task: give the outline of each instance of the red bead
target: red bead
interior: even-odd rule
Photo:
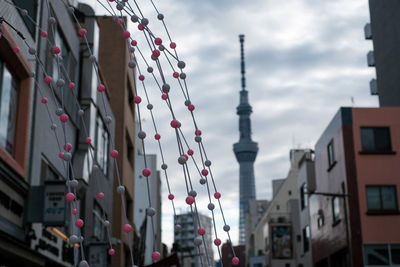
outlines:
[[[64,155],[64,152],[60,152],[58,155],[59,158],[62,159],[63,159]]]
[[[163,93],[161,97],[163,101],[164,100],[167,100],[168,99],[168,95],[165,93]]]
[[[123,33],[123,37],[126,39],[130,38],[130,32],[128,31],[124,31]]]
[[[144,26],[142,24],[138,24],[138,28],[141,32],[142,31],[144,30]]]
[[[17,46],[16,45],[13,49],[13,50],[15,53],[19,53],[20,52],[20,48]]]
[[[238,257],[234,257],[232,260],[232,262],[234,265],[238,265],[239,263],[239,258]]]
[[[123,231],[126,233],[128,233],[132,230],[132,226],[129,224],[125,224],[123,227]]]
[[[158,261],[160,258],[160,253],[157,251],[156,251],[152,253],[152,258],[154,261]]]
[[[82,228],[84,224],[84,221],[81,219],[77,219],[75,222],[75,226],[79,228]]]
[[[220,246],[221,244],[221,240],[218,238],[217,237],[214,241],[214,243],[216,246]]]
[[[192,156],[194,153],[195,152],[191,149],[190,149],[187,151],[188,155]]]
[[[188,205],[192,205],[194,202],[194,198],[191,196],[186,197],[186,200],[185,200]]]
[[[82,37],[86,35],[87,34],[87,30],[83,28],[82,27],[79,31],[79,35]]]
[[[162,39],[157,37],[156,39],[155,37],[154,43],[159,46],[160,45],[162,44]]]
[[[64,123],[66,123],[67,122],[69,118],[67,114],[64,113],[60,115],[60,121]]]
[[[201,130],[197,129],[195,132],[196,137],[197,136],[201,136],[202,133]]]
[[[169,194],[168,197],[169,200],[173,200],[174,199],[174,195],[173,194]]]
[[[137,41],[136,40],[132,40],[131,43],[132,46],[136,46],[137,45]]]
[[[59,54],[61,51],[59,47],[57,46],[53,46],[52,49],[52,53],[55,54]]]
[[[75,208],[72,209],[72,214],[75,215],[77,215],[77,209]]]
[[[105,86],[103,84],[99,84],[97,87],[98,92],[104,92],[105,90]]]
[[[146,78],[145,77],[144,75],[139,75],[139,80],[142,81]]]
[[[48,99],[45,97],[44,96],[41,100],[42,103],[45,104],[48,102]]]
[[[135,96],[134,99],[134,103],[138,104],[141,103],[141,97],[139,96]]]
[[[204,228],[200,227],[197,232],[198,232],[199,235],[203,236],[206,232],[206,230]]]
[[[189,112],[190,111],[193,111],[195,108],[196,107],[192,104],[191,103],[188,107]]]
[[[69,88],[72,89],[75,87],[75,83],[73,82],[69,82],[68,85]]]
[[[154,137],[157,141],[158,140],[161,138],[161,135],[157,133],[156,133]]]
[[[75,199],[75,195],[72,193],[70,192],[66,194],[66,200],[69,202],[73,202]]]
[[[104,197],[104,193],[103,192],[99,192],[97,195],[97,196],[99,199],[103,199]]]
[[[112,158],[117,158],[118,156],[118,151],[114,149],[114,150],[111,151],[110,154]]]
[[[91,138],[90,137],[86,137],[85,142],[88,144],[92,143],[91,142]]]
[[[173,75],[174,78],[179,78],[179,73],[178,72],[174,72]]]
[[[171,49],[175,49],[176,47],[176,43],[172,42],[171,41],[170,46]]]
[[[201,172],[203,176],[207,176],[208,174],[208,170],[207,169],[203,169]]]
[[[121,25],[123,24],[123,19],[122,18],[118,18],[117,23]]]
[[[108,250],[108,254],[111,256],[115,254],[115,250],[111,248]],[[112,0],[112,1],[113,1],[114,0]]]
[[[172,128],[178,128],[179,126],[179,121],[177,120],[172,120],[170,124]]]
[[[216,199],[220,199],[221,198],[221,194],[219,192],[215,192],[214,195],[215,200]]]
[[[41,37],[46,38],[47,36],[47,32],[46,31],[42,31],[41,33]]]
[[[64,145],[64,150],[67,150],[69,152],[72,148],[72,144],[70,144],[69,142]]]
[[[147,177],[151,175],[151,171],[147,168],[143,169],[142,172],[143,176]]]
[[[153,49],[152,55],[157,58],[160,56],[160,51],[156,49],[154,51]]]
[[[188,155],[184,154],[182,154],[183,158],[184,156],[187,161],[189,159]]]
[[[50,85],[52,81],[52,77],[50,76],[45,76],[44,81],[46,84]]]

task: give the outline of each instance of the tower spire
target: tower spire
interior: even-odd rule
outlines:
[[[246,35],[242,34],[238,36],[240,37],[239,38],[241,47],[241,81],[242,89],[244,92],[246,86],[245,73],[245,67],[244,50],[244,40],[245,36]]]

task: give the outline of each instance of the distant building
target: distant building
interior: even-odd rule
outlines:
[[[180,214],[175,217],[174,225],[181,225],[181,230],[177,231],[175,228],[174,237],[174,242],[178,248],[178,256],[180,259],[183,267],[195,267],[208,266],[208,262],[212,265],[214,264],[213,249],[212,244],[212,222],[210,217],[200,214],[197,216],[189,212],[190,213]],[[200,222],[201,227],[206,230],[205,239],[206,247],[207,251],[205,251],[204,242],[200,247],[200,256],[197,248],[194,244],[194,239],[198,236],[197,231],[199,227],[198,219]],[[208,256],[208,261],[207,259],[207,254]]]
[[[228,240],[227,242],[223,244],[221,248],[222,260],[222,266],[226,266],[245,267],[246,265],[246,249],[245,245],[231,246],[231,243],[230,245]],[[237,265],[233,265],[232,260],[234,256],[238,257],[239,259],[239,264]],[[234,250],[235,254],[232,254]]]
[[[366,39],[372,39],[374,50],[369,52],[367,56],[369,66],[375,67],[376,71],[376,79],[371,80],[370,84],[371,90],[371,94],[378,95],[380,106],[400,106],[400,75],[397,74],[400,67],[400,41],[398,37],[400,33],[400,21],[397,16],[400,12],[400,2],[397,0],[369,0],[369,5],[371,22],[366,25],[364,29]]]
[[[310,221],[313,257],[314,266],[318,267],[333,266],[350,266],[354,267],[369,266],[394,266],[400,263],[400,232],[399,202],[400,182],[398,178],[400,157],[398,152],[400,151],[399,125],[400,107],[383,107],[381,108],[340,108],[319,139],[315,147],[315,167],[316,187],[309,200],[311,217]]]

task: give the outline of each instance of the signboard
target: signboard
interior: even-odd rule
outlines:
[[[292,259],[292,227],[287,225],[281,226],[283,225],[277,225],[275,226],[271,226],[271,234],[272,258],[275,259]]]
[[[66,208],[65,191],[66,189],[65,182],[61,181],[60,182],[50,182],[45,184],[44,202],[43,217],[43,224],[49,226],[65,226],[65,212]]]

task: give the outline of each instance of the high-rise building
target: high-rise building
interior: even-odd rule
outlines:
[[[246,215],[249,209],[249,201],[256,199],[254,169],[254,163],[258,150],[258,144],[251,139],[251,124],[250,115],[252,112],[252,108],[249,103],[248,98],[248,92],[245,86],[245,73],[244,50],[244,35],[240,35],[239,38],[241,46],[241,83],[242,89],[240,92],[240,103],[237,109],[237,115],[239,115],[239,125],[240,137],[239,141],[232,146],[237,160],[240,166],[240,172],[239,176],[240,182],[240,206],[239,229],[239,244],[245,244],[246,240],[246,226],[245,228]]]

